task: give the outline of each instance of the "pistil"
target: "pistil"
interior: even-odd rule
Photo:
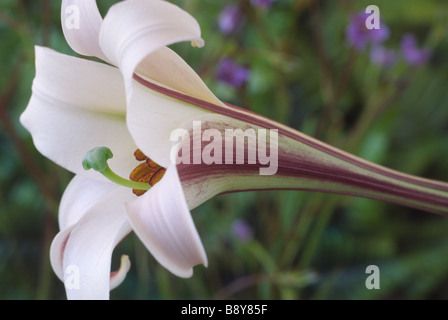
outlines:
[[[92,169],[100,173],[108,179],[116,184],[136,190],[147,191],[153,186],[147,183],[139,182],[128,180],[119,176],[111,170],[107,162],[109,159],[113,158],[113,153],[109,148],[105,147],[97,147],[87,152],[82,162],[83,167],[86,171]]]

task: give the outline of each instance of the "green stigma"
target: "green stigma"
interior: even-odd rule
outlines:
[[[132,181],[121,177],[114,173],[110,168],[107,162],[109,159],[113,158],[113,153],[109,148],[105,147],[97,147],[87,152],[82,162],[82,165],[85,170],[89,170],[92,169],[100,173],[108,179],[113,182],[119,185],[133,189],[142,190],[148,190],[152,187],[150,184]]]

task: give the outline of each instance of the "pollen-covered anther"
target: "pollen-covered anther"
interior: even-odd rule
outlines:
[[[139,150],[134,153],[135,158],[139,161],[145,161],[135,168],[130,175],[130,179],[133,181],[150,184],[150,186],[154,186],[157,182],[161,180],[167,170],[150,159]],[[143,195],[147,190],[141,190],[133,189],[133,193],[138,196]]]
[[[134,153],[134,155],[137,161],[144,161],[148,159],[148,157],[139,149],[137,149]]]

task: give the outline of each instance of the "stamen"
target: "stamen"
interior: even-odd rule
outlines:
[[[130,179],[137,182],[150,184],[148,185],[153,186],[162,178],[166,171],[166,169],[162,167],[150,159],[139,150],[134,153],[135,158],[139,161],[145,161],[145,162],[136,167],[130,175]],[[132,192],[138,196],[142,195],[147,191],[143,190],[134,189]]]
[[[144,161],[148,159],[148,157],[139,149],[137,149],[134,153],[134,155],[136,159],[136,160],[140,161]]]
[[[93,169],[98,172],[104,175],[105,177],[113,182],[125,187],[131,188],[135,190],[142,190],[146,191],[150,189],[151,185],[147,183],[136,182],[125,179],[119,176],[112,171],[107,163],[107,161],[113,157],[113,153],[109,148],[105,147],[98,147],[89,151],[85,156],[82,162],[83,168],[86,170]]]

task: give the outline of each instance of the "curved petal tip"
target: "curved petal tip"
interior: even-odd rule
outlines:
[[[196,20],[186,12],[177,6],[166,1],[154,0],[148,0],[144,1],[136,0],[126,0],[118,3],[111,7],[103,22],[99,35],[99,42],[102,50],[112,63],[117,66],[122,70],[126,82],[132,81],[132,76],[140,62],[146,57],[157,50],[164,47],[177,42],[191,41],[194,46],[203,46],[204,42],[201,37],[201,32],[200,27]]]
[[[61,23],[64,35],[68,43],[73,50],[81,55],[90,56],[95,56],[105,61],[108,61],[99,45],[99,34],[103,20],[97,6],[96,1],[74,0],[63,0],[61,4]]]
[[[121,260],[120,268],[116,271],[111,273],[110,284],[110,290],[114,289],[120,285],[124,280],[127,274],[130,269],[131,265],[129,258],[127,255],[122,255]]]

